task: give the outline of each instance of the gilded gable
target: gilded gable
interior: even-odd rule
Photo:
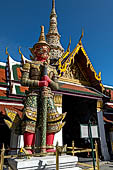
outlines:
[[[67,68],[63,74],[63,75],[60,79],[64,81],[66,81],[79,84],[88,85],[90,84],[85,77],[85,76],[79,67],[77,63],[78,62],[74,62],[74,63],[67,67]]]

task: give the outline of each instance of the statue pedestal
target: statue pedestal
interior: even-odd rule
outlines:
[[[8,160],[9,164],[13,170],[56,170],[56,156],[46,156],[44,157],[32,157],[29,159],[10,159]],[[59,156],[59,170],[81,170],[81,168],[77,167],[78,157],[74,156],[66,155],[62,155],[64,156]]]

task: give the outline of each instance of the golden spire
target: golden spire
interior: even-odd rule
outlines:
[[[45,41],[44,28],[44,27],[45,26],[41,26],[41,31],[38,43],[46,42]]]
[[[52,0],[52,9],[55,9],[55,0]]]
[[[55,9],[55,0],[52,0],[52,9],[51,14],[54,14],[52,13],[56,14]]]

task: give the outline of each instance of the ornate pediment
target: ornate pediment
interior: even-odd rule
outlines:
[[[63,75],[63,76],[59,79],[64,81],[80,84],[82,84],[87,85],[85,84],[89,85],[90,83],[86,80],[85,75],[84,75],[76,62],[73,63],[73,64],[68,67],[67,68]]]
[[[86,81],[78,66],[77,63],[74,63],[72,66],[68,67],[63,76],[64,77],[71,79],[77,79],[81,81]]]

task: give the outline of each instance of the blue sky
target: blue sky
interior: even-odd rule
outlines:
[[[82,40],[83,45],[93,65],[93,66],[97,73],[100,71],[102,72],[102,80],[103,84],[113,85],[113,0],[56,0],[56,9],[58,25],[58,29],[61,36],[61,43],[66,51],[68,44],[70,35],[72,40],[71,46],[71,50],[73,50],[79,40],[81,33],[83,27],[84,30],[84,36]],[[5,48],[8,47],[8,51],[11,56],[14,60],[20,61],[20,56],[18,52],[18,47],[21,46],[21,50],[25,57],[29,58],[30,52],[28,48],[33,46],[38,40],[40,32],[40,25],[45,25],[45,34],[47,34],[49,27],[49,18],[51,10],[52,4],[52,0],[5,0],[1,0],[0,3],[0,61],[6,62],[7,56],[5,53]]]

